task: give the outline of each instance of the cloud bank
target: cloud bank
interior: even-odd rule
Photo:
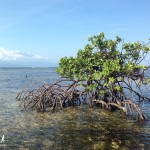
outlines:
[[[29,59],[34,59],[32,60],[37,59],[47,59],[47,58],[37,54],[34,55],[30,54],[31,55],[23,53],[22,53],[19,51],[8,50],[4,48],[0,48],[0,60],[5,61],[14,60]]]
[[[6,50],[5,48],[0,48],[0,60],[15,60],[25,57],[18,51]]]
[[[54,67],[58,66],[58,60],[53,58],[44,57],[38,54],[31,54],[27,52],[25,53],[22,52],[17,50],[11,50],[4,48],[0,48],[0,67]]]

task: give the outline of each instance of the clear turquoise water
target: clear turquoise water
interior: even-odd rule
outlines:
[[[145,122],[138,122],[135,120],[128,118],[122,113],[111,113],[105,110],[97,108],[91,109],[87,106],[83,105],[76,107],[65,108],[64,110],[60,110],[57,112],[51,114],[48,110],[45,114],[29,110],[25,112],[21,112],[19,106],[20,102],[15,99],[17,94],[25,84],[33,80],[38,81],[42,79],[49,83],[55,81],[58,76],[56,73],[56,68],[0,68],[0,139],[4,134],[5,138],[5,143],[0,143],[0,149],[47,149],[78,149],[119,149],[150,149],[150,103],[144,103],[143,111],[147,114],[149,120]]]

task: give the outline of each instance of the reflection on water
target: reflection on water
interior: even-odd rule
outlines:
[[[17,88],[20,84],[24,85],[22,80],[26,80],[22,77],[24,75],[25,70],[20,70],[20,74],[18,76],[18,71],[14,72],[14,78],[9,81],[0,84],[3,88],[0,92],[0,138],[5,134],[5,143],[0,143],[0,149],[7,149],[11,150],[16,149],[51,149],[62,149],[67,150],[74,149],[89,150],[93,149],[98,150],[104,149],[108,150],[115,149],[121,150],[132,149],[150,149],[150,121],[144,122],[138,122],[135,120],[128,118],[123,114],[119,113],[120,112],[111,113],[105,110],[97,108],[91,109],[87,106],[84,105],[76,107],[72,107],[53,113],[48,112],[44,113],[39,113],[30,110],[25,112],[20,112],[19,106],[19,102],[15,100],[16,93],[20,90]],[[48,70],[45,69],[44,77],[47,79],[49,78]],[[37,77],[41,78],[40,74],[41,70],[36,70],[33,74],[39,73]],[[147,111],[149,108],[149,104],[145,104]],[[5,72],[5,79],[12,70],[7,75]],[[55,78],[56,74],[50,77]],[[21,80],[19,83],[19,78],[22,78]],[[30,69],[31,76],[32,74]]]

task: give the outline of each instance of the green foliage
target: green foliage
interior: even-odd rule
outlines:
[[[149,84],[150,82],[150,78],[147,78],[145,82],[145,84]]]
[[[142,61],[150,50],[150,48],[148,44],[143,44],[139,42],[131,43],[123,43],[121,38],[117,36],[114,40],[108,39],[105,38],[105,34],[103,32],[99,34],[100,35],[90,37],[88,40],[89,42],[85,47],[84,49],[80,49],[78,52],[76,57],[68,57],[70,58],[65,57],[61,58],[59,63],[59,67],[57,69],[57,73],[58,73],[62,76],[69,78],[74,79],[74,78],[82,81],[91,81],[90,84],[87,84],[87,89],[91,91],[97,88],[97,87],[100,82],[103,86],[101,92],[100,90],[101,93],[103,89],[111,89],[113,84],[115,85],[115,89],[119,91],[121,87],[117,85],[119,84],[114,84],[124,77],[130,77],[130,76],[135,68],[139,68],[146,69],[146,66],[141,64]],[[122,49],[119,49],[119,46],[122,44]]]

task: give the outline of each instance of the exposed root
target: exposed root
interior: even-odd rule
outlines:
[[[138,106],[138,105],[130,100],[116,101],[106,101],[103,99],[95,99],[95,94],[94,96],[88,91],[86,91],[86,89],[83,85],[83,88],[79,87],[79,81],[77,80],[72,80],[64,78],[59,78],[56,82],[52,84],[48,84],[42,81],[38,83],[34,82],[30,82],[30,84],[27,84],[18,94],[16,98],[21,101],[20,107],[21,106],[23,111],[24,110],[31,108],[35,108],[35,109],[40,112],[44,112],[47,108],[50,108],[51,112],[57,109],[62,109],[67,106],[79,104],[81,104],[81,102],[86,103],[87,99],[89,101],[89,105],[93,107],[93,103],[100,104],[103,108],[107,109],[116,108],[121,110],[125,113],[134,116],[139,116],[139,118],[143,120],[147,119]]]

